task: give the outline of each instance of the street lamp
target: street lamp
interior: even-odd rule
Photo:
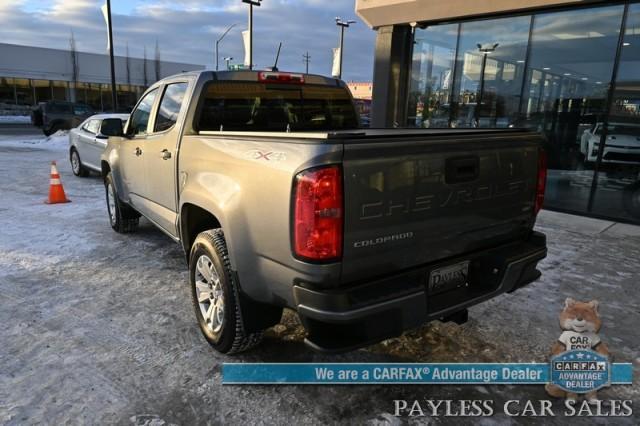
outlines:
[[[231,25],[224,31],[224,32],[219,39],[216,40],[215,49],[215,68],[217,72],[218,70],[218,63],[219,53],[218,55],[219,48],[219,44],[229,32],[229,31],[238,24],[235,23]]]
[[[223,58],[226,63],[227,70],[231,69],[230,68],[230,61],[231,61],[235,58],[231,57],[227,57]]]
[[[336,25],[340,27],[340,55],[339,59],[338,78],[341,79],[342,77],[342,68],[343,56],[344,38],[344,34],[345,28],[349,28],[350,24],[354,24],[357,22],[354,20],[343,21],[340,17],[335,17]]]
[[[111,4],[110,0],[107,0],[105,6],[103,6],[103,13],[107,22],[108,42],[110,61],[111,86],[112,102],[113,111],[116,112],[118,111],[116,86],[115,69],[114,53],[113,36],[112,21]]]
[[[481,69],[479,94],[475,109],[474,116],[476,127],[479,127],[479,120],[480,108],[482,104],[484,93],[485,74],[487,59],[487,55],[495,51],[499,45],[499,43],[491,44],[493,45],[484,46],[478,43],[477,45],[478,49],[483,55]]]
[[[242,2],[249,5],[248,25],[249,35],[249,49],[248,47],[249,53],[249,70],[253,70],[253,6],[260,6],[262,0],[242,0]]]

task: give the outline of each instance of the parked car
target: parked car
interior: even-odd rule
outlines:
[[[306,343],[318,351],[346,351],[394,336],[434,319],[466,322],[468,307],[528,284],[541,276],[535,265],[546,256],[546,236],[532,229],[544,197],[546,166],[540,135],[516,129],[361,129],[348,87],[339,80],[311,75],[251,71],[225,72],[199,71],[170,77],[153,84],[140,99],[124,129],[118,119],[104,119],[102,132],[111,136],[101,164],[105,186],[109,221],[115,232],[132,232],[142,214],[182,246],[190,269],[189,279],[195,314],[201,331],[215,349],[224,353],[239,352],[259,343],[263,330],[280,322],[283,307],[294,309],[308,332]]]
[[[31,110],[31,123],[35,126],[42,129],[43,133],[48,136],[60,130],[68,130],[77,126],[88,117],[94,114],[93,110],[88,106],[84,104],[64,101],[48,101],[39,103]]]
[[[631,164],[635,165],[640,164],[640,125],[631,123],[609,123],[607,136],[602,157],[602,164]],[[581,138],[580,150],[584,158],[585,165],[591,166],[597,161],[602,133],[603,123],[600,122],[595,124],[592,128],[584,131]]]
[[[102,153],[107,146],[108,136],[101,133],[102,124],[104,119],[113,118],[121,120],[123,126],[129,118],[129,114],[98,114],[90,117],[69,132],[69,157],[71,164],[73,173],[77,176],[85,177],[89,175],[90,170],[100,172],[100,158]]]

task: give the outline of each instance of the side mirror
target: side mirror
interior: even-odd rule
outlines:
[[[124,136],[123,128],[121,119],[117,118],[105,118],[102,122],[99,134],[103,135],[107,137],[112,136]]]

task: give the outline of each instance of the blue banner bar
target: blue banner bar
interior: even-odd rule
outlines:
[[[397,384],[544,384],[550,382],[549,363],[468,363],[464,364],[446,363],[360,364],[326,363],[224,363],[222,384]],[[632,384],[632,365],[628,363],[611,363],[611,384]]]

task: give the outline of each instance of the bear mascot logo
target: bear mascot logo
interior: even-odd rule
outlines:
[[[559,338],[554,344],[551,349],[552,357],[567,351],[579,349],[586,350],[591,350],[609,358],[611,356],[607,347],[600,339],[598,335],[602,324],[598,310],[598,301],[594,300],[589,302],[578,302],[571,298],[567,298],[565,302],[564,308],[560,314],[559,319],[560,326],[563,331]],[[548,394],[554,397],[577,400],[577,394],[568,392],[552,384],[547,384],[545,388]],[[592,391],[586,394],[586,400],[592,404],[597,404],[598,400],[596,391]]]

